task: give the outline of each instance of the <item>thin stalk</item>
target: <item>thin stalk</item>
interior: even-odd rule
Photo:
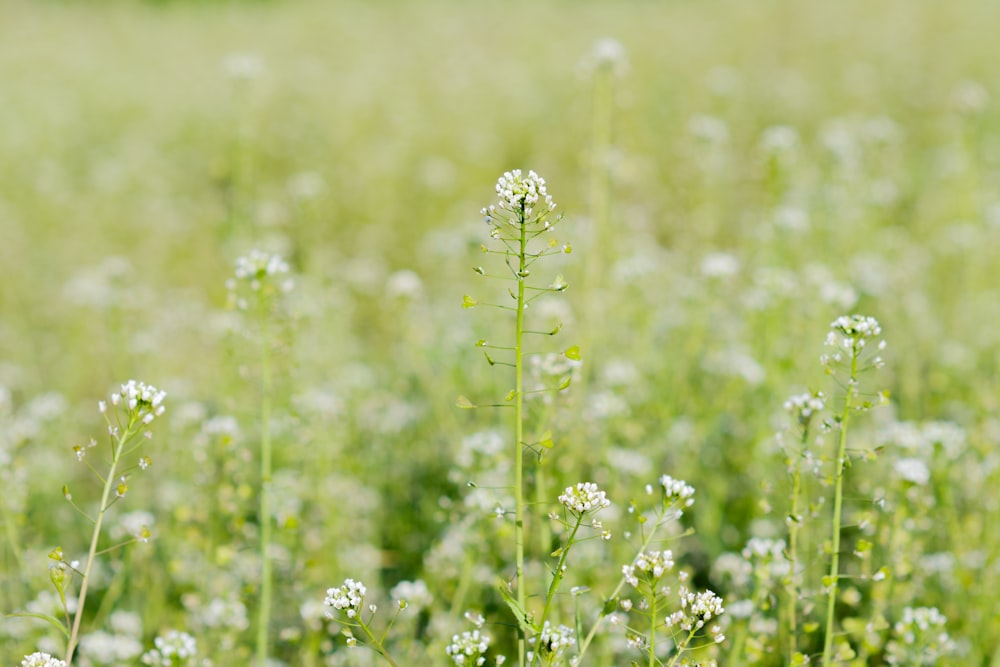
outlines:
[[[606,614],[598,617],[591,629],[582,643],[580,644],[578,652],[578,664],[583,664],[583,657],[596,635],[598,630],[602,623],[607,617]],[[652,542],[655,535],[662,522],[662,515],[661,515],[641,544],[639,553],[644,552]],[[607,599],[613,599],[617,597],[621,590],[626,585],[626,581],[623,576]]]
[[[651,585],[650,608],[650,629],[648,653],[649,660],[648,667],[656,667],[655,647],[656,645],[656,621],[658,610],[657,606],[658,598],[655,585]]]
[[[87,559],[83,572],[77,607],[67,645],[65,661],[67,665],[71,665],[78,642],[80,631],[93,565],[97,556],[97,549],[104,516],[109,506],[109,498],[111,494],[111,490],[115,485],[117,467],[126,443],[133,434],[132,430],[136,424],[135,416],[130,416],[128,425],[115,441],[112,447],[112,459],[108,474],[104,481],[100,504],[93,531]]]
[[[832,532],[832,549],[830,575],[831,581],[829,591],[822,667],[829,667],[833,660],[832,650],[835,609],[839,575],[840,535],[842,518],[844,465],[846,453],[847,424],[855,390],[859,350],[856,340],[852,352],[850,380],[846,389],[845,401],[840,423],[840,434],[837,458],[835,462],[836,469],[835,482],[834,514]]]
[[[261,559],[261,585],[256,643],[256,662],[258,667],[266,667],[269,649],[268,642],[272,593],[272,564],[270,556],[271,528],[270,511],[271,497],[272,455],[270,425],[271,399],[271,376],[268,313],[261,312],[261,361],[262,383],[261,410],[261,490],[259,516],[261,535],[260,547]],[[262,311],[264,307],[262,299]]]
[[[796,580],[798,564],[798,536],[800,527],[799,506],[801,491],[801,459],[807,443],[809,430],[808,425],[804,425],[799,450],[795,455],[793,471],[793,484],[790,513],[788,558],[789,564],[789,580],[787,592],[788,640],[788,664],[792,664],[793,658],[797,651],[797,609],[798,589]]]
[[[583,515],[579,515],[575,524],[563,548],[561,549],[559,559],[550,584],[541,616],[538,621],[539,627],[543,627],[551,608],[556,593],[563,578],[566,559],[569,551],[574,542],[575,537],[582,523]],[[541,650],[536,647],[532,664],[538,662],[540,665],[541,655]]]
[[[371,631],[366,623],[360,623],[359,625],[375,649],[377,653],[383,657],[392,667],[398,667],[397,663],[392,659],[383,646],[381,642]]]
[[[523,474],[523,423],[524,419],[523,402],[523,350],[522,341],[524,328],[526,255],[527,238],[526,215],[523,203],[519,215],[520,229],[518,255],[516,325],[515,350],[515,471],[514,487],[515,505],[515,574],[517,585],[517,602],[521,610],[526,610],[526,583],[524,579],[524,537],[523,533],[524,519]],[[526,641],[523,627],[518,625],[518,667],[525,667]]]

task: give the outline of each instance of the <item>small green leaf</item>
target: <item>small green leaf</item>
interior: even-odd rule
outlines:
[[[580,351],[578,345],[573,345],[565,350],[563,353],[566,358],[577,361],[581,359]]]
[[[493,367],[496,363],[489,354],[489,353],[484,352],[484,355],[488,363]]]
[[[531,621],[528,615],[520,606],[511,594],[507,585],[505,582],[500,582],[498,586],[502,597],[513,613],[518,622],[519,626],[527,633],[536,634],[541,632],[541,628],[537,628]]]
[[[506,395],[504,400],[508,402],[512,400],[516,397],[517,393],[515,389],[511,389]]]
[[[807,622],[803,624],[803,630],[808,634],[814,633],[819,629],[820,625],[818,622],[812,621],[814,622]]]
[[[463,302],[462,307],[466,309],[475,307],[478,302],[472,297],[468,295],[463,295]]]
[[[472,409],[476,407],[468,398],[463,395],[457,396],[457,398],[455,403],[456,407],[463,409]]]
[[[4,614],[7,617],[35,618],[46,621],[60,630],[60,631],[68,640],[70,634],[64,624],[58,619],[50,615],[35,613],[17,613]]]
[[[557,390],[561,391],[566,389],[570,386],[571,382],[571,377],[566,375],[562,380],[558,386]]]
[[[829,575],[827,575],[822,578],[822,583],[825,588],[831,588],[837,580],[839,578]]]
[[[550,556],[556,558],[554,557],[559,557],[563,552],[564,551],[564,547],[560,547],[550,553]]]
[[[867,552],[871,550],[874,544],[864,539],[859,539],[856,545],[855,550],[858,554],[862,554]]]
[[[548,449],[552,449],[553,445],[552,435],[550,430],[547,430],[541,437],[537,444],[542,447]]]
[[[616,597],[610,598],[606,600],[603,607],[601,611],[601,616],[607,616],[614,612],[618,608],[619,604],[619,599],[616,595]]]

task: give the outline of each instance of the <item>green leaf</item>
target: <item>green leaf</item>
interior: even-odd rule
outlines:
[[[567,389],[570,385],[572,381],[570,376],[567,376],[562,379],[556,390],[561,391]]]
[[[514,399],[516,397],[517,393],[515,389],[511,389],[507,394],[505,397],[505,401],[509,402],[510,401]]]
[[[618,608],[619,604],[619,599],[616,595],[616,597],[610,598],[606,600],[603,607],[601,611],[601,617],[607,616],[614,612]]]
[[[457,396],[457,398],[455,403],[456,407],[463,409],[472,409],[476,407],[468,398],[463,395]]]
[[[553,445],[552,435],[550,430],[543,433],[540,439],[537,444],[542,447],[548,449],[552,449]]]
[[[803,624],[803,630],[808,634],[814,633],[819,629],[820,625],[818,622],[812,621],[814,622],[807,622]]]
[[[855,550],[858,554],[862,554],[867,552],[871,550],[874,544],[864,539],[859,539],[856,544]]]
[[[574,345],[566,349],[563,353],[566,358],[577,361],[581,359],[580,351],[578,346]]]
[[[60,620],[50,615],[34,613],[18,612],[16,613],[5,614],[6,617],[11,617],[34,618],[47,621],[52,625],[58,628],[63,635],[68,639],[69,637],[69,631]]]
[[[838,578],[830,575],[827,575],[822,578],[822,583],[824,588],[828,588],[832,587]]]
[[[559,557],[563,552],[564,551],[564,547],[560,547],[550,553],[550,556],[556,558],[554,557]]]
[[[492,366],[496,365],[496,363],[489,354],[489,353],[484,352],[485,357],[489,364]]]
[[[536,627],[525,612],[511,594],[506,583],[501,581],[498,586],[502,597],[517,619],[519,625],[526,633],[537,634],[541,632],[541,628]]]
[[[464,295],[463,300],[462,307],[466,309],[475,307],[478,302],[472,297],[468,295]]]

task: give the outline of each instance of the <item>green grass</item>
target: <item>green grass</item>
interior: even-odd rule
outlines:
[[[85,555],[92,530],[61,497],[64,483],[84,507],[101,491],[71,451],[105,428],[95,404],[129,377],[151,382],[170,394],[148,453],[154,462],[105,520],[141,509],[155,516],[154,539],[98,558],[82,632],[111,631],[116,610],[139,614],[143,649],[169,628],[190,632],[217,667],[248,664],[254,652],[259,591],[260,348],[225,299],[234,261],[255,246],[288,258],[297,283],[274,327],[269,436],[273,446],[274,582],[270,628],[271,655],[291,665],[367,664],[370,652],[347,652],[337,631],[299,612],[349,577],[362,579],[388,616],[388,591],[401,580],[424,578],[436,599],[430,609],[396,621],[393,656],[400,665],[446,664],[444,646],[475,608],[510,659],[514,620],[494,584],[514,574],[514,526],[464,503],[473,493],[502,498],[514,452],[470,454],[463,440],[492,428],[512,443],[508,414],[454,409],[456,395],[501,401],[515,378],[487,365],[475,341],[513,331],[512,321],[460,307],[467,292],[484,301],[505,299],[505,285],[476,277],[488,231],[479,214],[502,171],[538,170],[565,217],[557,236],[574,251],[552,262],[571,287],[555,304],[527,314],[564,322],[561,334],[535,347],[553,353],[579,342],[584,362],[570,389],[548,405],[526,400],[526,419],[552,430],[555,445],[540,469],[528,460],[526,570],[535,591],[547,591],[542,566],[561,537],[542,520],[561,488],[595,480],[613,501],[612,543],[573,553],[565,586],[590,585],[589,609],[598,608],[635,552],[625,538],[628,504],[665,473],[696,486],[698,499],[666,543],[695,584],[735,601],[776,599],[754,615],[787,628],[780,580],[744,589],[713,566],[755,537],[785,538],[792,484],[775,433],[794,451],[799,436],[782,406],[788,396],[815,388],[843,406],[818,360],[830,322],[849,312],[876,316],[889,344],[876,385],[889,390],[892,405],[852,419],[848,447],[880,455],[846,470],[840,582],[837,622],[860,664],[885,665],[888,628],[866,636],[865,623],[901,620],[904,607],[938,607],[960,652],[948,664],[996,666],[999,532],[996,377],[1000,371],[1000,121],[995,32],[1000,6],[986,0],[805,3],[790,1],[422,3],[79,4],[7,0],[0,23],[0,267],[0,445],[0,611],[24,611],[50,586],[46,554],[59,544],[69,560]],[[818,583],[828,570],[835,434],[816,431],[820,473],[803,468],[804,502],[827,496],[798,537],[806,573],[797,646],[818,660],[826,604]],[[788,641],[731,618],[719,663],[746,665],[759,642],[763,664],[782,664]],[[0,660],[11,665],[57,636],[41,621],[6,617],[0,624]],[[625,76],[596,81],[586,56],[603,36],[619,40],[630,62]],[[587,654],[587,665],[646,659],[602,638]],[[905,449],[899,422],[929,431],[945,421],[959,437],[926,436],[923,449]],[[233,54],[250,53],[263,65],[258,78],[234,81],[223,63]],[[761,142],[776,125],[794,128],[799,138],[791,152],[768,154]],[[930,481],[910,484],[894,472],[899,458],[925,458]],[[244,604],[244,617],[207,611],[213,600]],[[324,184],[310,199],[295,194],[303,173]],[[571,621],[571,602],[560,595],[555,623]],[[866,579],[885,564],[893,574],[883,586]],[[861,538],[874,544],[864,559],[852,554]]]

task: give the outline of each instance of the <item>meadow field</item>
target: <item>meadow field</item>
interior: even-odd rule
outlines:
[[[992,0],[807,2],[790,0],[445,1],[74,2],[0,0],[0,666],[401,666],[948,665],[1000,667],[1000,7]]]

